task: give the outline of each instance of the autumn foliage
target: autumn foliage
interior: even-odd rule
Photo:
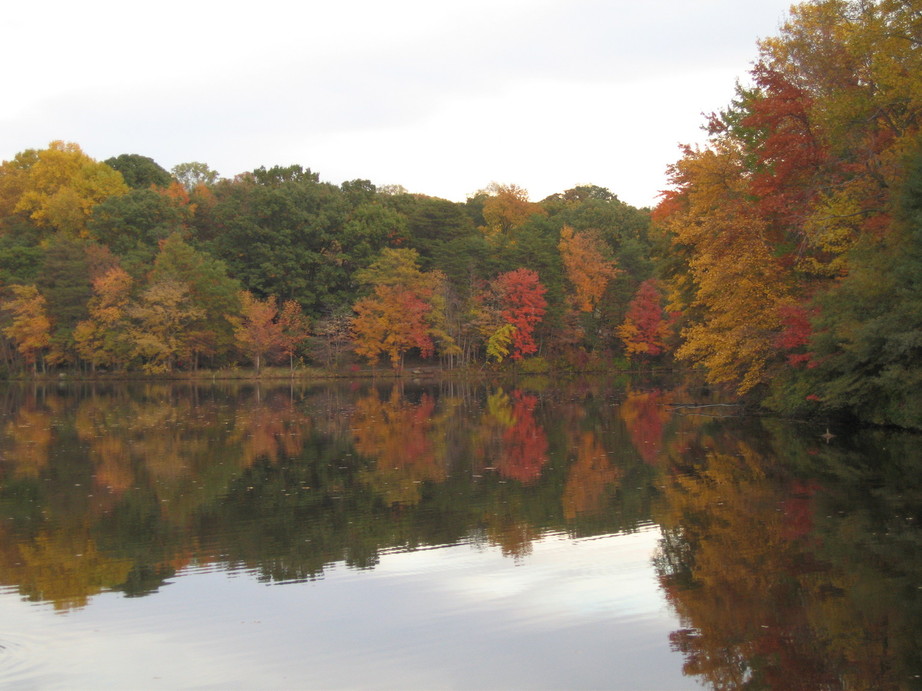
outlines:
[[[34,286],[15,285],[10,287],[11,296],[1,303],[3,310],[8,313],[10,322],[3,330],[3,334],[11,339],[29,367],[35,371],[38,358],[43,348],[50,344],[50,323],[45,310],[46,300]]]
[[[635,261],[649,246],[646,211],[631,208],[606,189],[585,185],[535,202],[515,184],[492,184],[463,204],[382,188],[360,179],[334,186],[300,165],[257,169],[225,180],[202,162],[182,163],[169,173],[148,157],[127,153],[98,163],[72,143],[53,142],[45,149],[24,151],[0,165],[0,300],[0,356],[5,373],[31,372],[50,367],[96,373],[142,371],[151,374],[248,365],[259,373],[269,363],[355,367],[355,356],[374,364],[386,359],[398,372],[406,358],[438,358],[443,367],[476,367],[483,362],[519,361],[539,352],[539,337],[548,357],[582,348],[619,347],[607,322],[623,318],[625,303],[604,301],[615,278],[625,277],[624,289],[649,277],[653,263]],[[12,302],[15,285],[38,292],[28,317]],[[636,255],[631,271],[615,268],[623,251]],[[573,326],[575,315],[593,327]],[[308,324],[317,324],[309,339]]]
[[[922,108],[917,10],[904,3],[843,2],[807,2],[793,7],[779,35],[762,41],[750,84],[738,86],[737,97],[726,110],[708,119],[709,143],[704,148],[688,148],[671,170],[671,186],[654,216],[671,244],[664,272],[669,280],[670,307],[683,313],[678,359],[703,367],[711,381],[732,383],[741,392],[759,390],[773,407],[797,413],[849,409],[866,418],[922,428],[913,384],[906,368],[922,323],[908,314],[919,299],[916,281],[893,285],[890,278],[902,270],[915,274],[917,238],[906,230],[917,223],[913,171],[921,151],[918,145]],[[898,325],[874,308],[885,303],[908,316]]]
[[[624,342],[626,354],[653,357],[662,354],[666,348],[666,341],[672,331],[663,307],[663,299],[656,279],[649,279],[640,285],[636,294],[629,305],[625,320],[617,329],[618,336]]]
[[[604,243],[593,233],[587,231],[579,232],[568,226],[564,226],[561,230],[559,248],[568,279],[574,288],[573,300],[577,309],[582,312],[591,312],[596,308],[603,296],[610,281],[617,276],[619,272],[614,261],[608,257]]]
[[[356,314],[352,327],[356,343],[356,352],[368,358],[374,364],[382,354],[389,358],[394,369],[401,369],[406,352],[416,347],[423,358],[433,355],[437,338],[442,337],[450,348],[449,340],[442,328],[439,291],[443,280],[441,274],[420,272],[416,251],[396,249],[384,251],[378,261],[362,274],[364,281],[372,285],[373,294],[359,300],[354,307]]]
[[[498,334],[507,334],[512,360],[520,360],[525,356],[536,352],[538,348],[534,338],[535,327],[540,323],[546,311],[547,303],[544,297],[546,290],[540,281],[536,272],[523,268],[501,274],[479,294],[480,313],[483,334],[495,340]]]

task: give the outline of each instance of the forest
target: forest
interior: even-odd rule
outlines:
[[[918,131],[922,104],[922,4],[917,0],[816,0],[794,6],[776,35],[759,42],[754,62],[726,109],[705,117],[706,144],[682,149],[668,172],[660,202],[653,210],[632,208],[606,188],[584,184],[535,202],[517,185],[493,183],[460,203],[356,179],[333,185],[302,165],[254,169],[225,179],[200,161],[164,168],[147,156],[128,153],[99,162],[70,142],[20,152],[0,166],[0,370],[7,377],[59,373],[170,373],[266,366],[339,370],[367,365],[395,368],[428,359],[447,369],[515,368],[525,372],[622,369],[641,363],[695,368],[719,384],[784,415],[851,414],[867,422],[922,429],[922,290],[922,140]]]

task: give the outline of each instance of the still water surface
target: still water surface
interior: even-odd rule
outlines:
[[[506,385],[194,386],[180,385],[80,385],[9,387],[0,391],[0,684],[12,688],[245,688],[900,689],[922,687],[922,534],[922,439],[893,431],[832,429],[748,416],[692,388],[639,381],[538,381]]]

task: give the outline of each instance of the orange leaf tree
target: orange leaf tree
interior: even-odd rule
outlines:
[[[415,250],[385,248],[377,260],[369,267],[358,274],[358,280],[372,287],[372,294],[360,299],[353,307],[356,314],[352,326],[356,352],[375,363],[381,355],[387,355],[395,370],[402,368],[405,355],[410,349],[417,348],[423,357],[430,357],[435,351],[437,341],[443,353],[451,350],[454,345],[444,328],[444,300],[442,296],[443,275],[438,272],[421,272],[418,267],[418,255]]]
[[[301,305],[293,300],[287,300],[283,305],[278,317],[278,323],[281,331],[279,345],[282,352],[289,358],[290,370],[294,368],[294,356],[300,346],[308,337],[310,333],[310,323],[308,317],[303,313]]]
[[[424,296],[406,287],[398,286],[379,285],[374,287],[374,294],[358,301],[354,307],[356,314],[353,324],[353,330],[356,341],[355,351],[374,363],[382,353],[388,356],[394,369],[401,369],[406,352],[413,348],[418,348],[423,357],[430,357],[434,351],[434,345],[428,330],[426,318],[430,310]]]
[[[2,302],[2,309],[9,314],[10,323],[3,328],[3,334],[14,342],[26,365],[36,372],[37,362],[40,352],[50,344],[51,324],[45,310],[45,299],[34,285],[13,285],[9,287],[12,295]]]
[[[248,291],[241,291],[240,296],[242,308],[242,318],[235,330],[235,337],[242,350],[247,353],[255,366],[258,375],[261,370],[261,364],[264,356],[273,350],[280,347],[282,342],[282,329],[277,319],[278,313],[276,297],[272,296],[260,301]]]
[[[779,309],[791,301],[790,275],[785,273],[785,262],[775,252],[768,233],[768,223],[752,203],[752,191],[743,153],[733,141],[719,140],[710,151],[687,150],[685,158],[674,166],[671,177],[677,188],[666,199],[668,210],[662,223],[672,237],[673,250],[687,261],[685,275],[678,280],[683,284],[690,303],[672,306],[683,310],[689,323],[682,331],[683,342],[676,352],[677,357],[705,367],[711,382],[734,382],[742,393],[767,380],[770,364],[776,354],[775,340],[781,324]]]
[[[620,273],[614,260],[607,256],[604,243],[596,234],[588,231],[577,232],[565,225],[561,230],[558,248],[566,271],[567,277],[574,288],[573,300],[577,309],[582,312],[592,312],[599,303],[610,281]]]
[[[131,347],[127,334],[128,323],[126,309],[129,303],[132,284],[132,277],[120,267],[116,266],[92,280],[94,293],[88,304],[89,318],[78,323],[74,331],[75,348],[80,355],[91,362],[94,368],[99,365],[117,366],[126,364]]]

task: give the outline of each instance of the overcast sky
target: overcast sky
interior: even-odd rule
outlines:
[[[168,169],[181,162],[203,161],[226,177],[261,166],[302,164],[332,183],[359,178],[458,201],[494,181],[524,186],[534,201],[582,183],[604,186],[632,205],[651,205],[666,184],[664,168],[678,157],[678,145],[701,140],[702,113],[717,110],[730,102],[737,79],[744,79],[757,52],[756,39],[776,35],[790,0],[359,0],[163,1],[152,3],[100,0],[53,2],[34,0],[5,6],[0,48],[5,83],[0,110],[0,157],[5,161],[26,148],[43,148],[54,139],[77,142],[95,160],[129,152],[149,156]]]

